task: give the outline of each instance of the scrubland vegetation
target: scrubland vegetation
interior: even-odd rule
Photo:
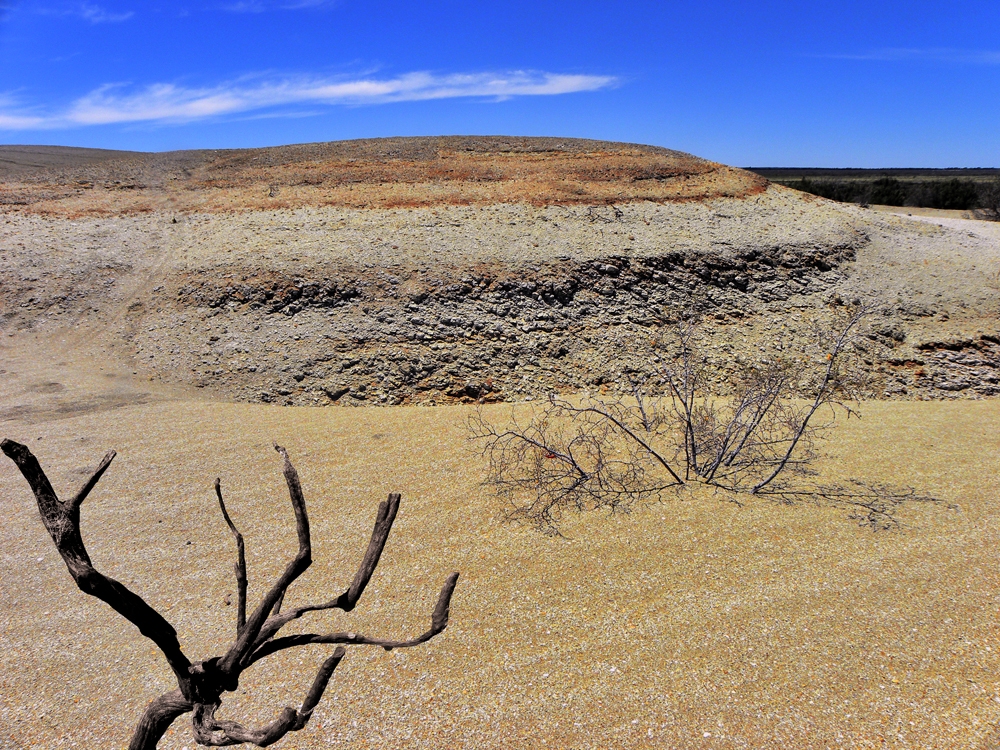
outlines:
[[[813,170],[806,169],[784,170],[775,168],[754,170],[775,182],[804,192],[837,201],[865,205],[905,206],[964,211],[975,211],[980,218],[1000,220],[1000,170],[993,169],[945,170]]]

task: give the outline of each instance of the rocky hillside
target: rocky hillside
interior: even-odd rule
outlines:
[[[738,360],[778,341],[792,349],[832,307],[854,299],[876,300],[869,355],[878,396],[915,397],[998,393],[997,238],[974,222],[961,230],[848,208],[767,183],[755,175],[664,149],[587,141],[547,139],[427,138],[334,143],[255,150],[150,154],[1,147],[0,316],[7,348],[29,341],[116,360],[142,380],[207,389],[224,398],[301,404],[367,404],[516,399],[620,383],[623,368],[650,369],[649,339],[687,311],[702,314],[704,346],[712,348],[719,390]]]

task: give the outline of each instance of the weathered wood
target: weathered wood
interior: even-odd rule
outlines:
[[[219,663],[220,670],[227,674],[236,674],[242,669],[241,664],[252,650],[254,642],[264,624],[276,605],[282,601],[288,588],[311,564],[311,543],[308,517],[305,506],[305,502],[297,472],[292,465],[286,450],[282,446],[274,445],[275,449],[284,459],[283,471],[295,515],[299,548],[298,552],[275,583],[264,596],[259,605],[248,619],[233,645]]]
[[[174,721],[180,716],[191,711],[193,706],[178,689],[168,692],[153,700],[146,708],[143,715],[135,729],[128,750],[154,750],[159,740]]]
[[[275,721],[259,729],[249,729],[234,721],[216,720],[215,715],[220,703],[199,706],[196,710],[193,722],[195,737],[200,744],[211,746],[226,746],[235,744],[250,743],[262,747],[273,744],[292,731],[298,731],[305,727],[322,696],[334,671],[346,652],[343,647],[338,647],[333,654],[322,664],[300,709],[286,707]]]
[[[288,648],[311,644],[337,644],[378,646],[388,651],[399,648],[406,648],[416,646],[426,642],[444,630],[447,626],[450,614],[450,601],[460,573],[455,572],[448,577],[440,593],[436,607],[432,614],[432,624],[429,630],[413,639],[399,640],[372,638],[351,632],[340,632],[323,635],[307,633],[288,636],[271,640],[261,645],[253,654],[249,663],[251,664],[269,655]]]
[[[245,553],[245,546],[243,536],[238,530],[228,514],[221,491],[221,478],[215,478],[215,490],[223,517],[235,538],[237,546],[237,561],[234,566],[238,589],[237,626],[237,635],[241,632],[246,622],[246,613],[248,580]]]
[[[375,524],[368,548],[350,587],[338,600],[338,607],[347,613],[352,610],[366,587],[379,561],[399,508],[401,495],[397,493],[392,493],[380,504]]]
[[[180,648],[175,629],[159,613],[123,584],[102,574],[92,565],[80,532],[80,506],[115,456],[113,452],[106,455],[92,477],[69,504],[60,501],[36,458],[26,446],[6,439],[0,443],[0,448],[18,467],[34,493],[42,520],[71,575],[81,591],[102,600],[134,625],[160,648],[178,679],[186,681],[191,663]]]
[[[307,613],[337,608],[347,612],[353,609],[368,583],[379,561],[399,508],[401,497],[398,493],[391,493],[386,500],[380,503],[371,539],[350,587],[336,599],[320,604],[304,605],[284,613],[275,613],[266,621],[254,644],[254,650],[272,637],[287,623]]]
[[[448,576],[433,613],[430,630],[406,642],[369,638],[352,633],[310,634],[272,640],[282,626],[308,612],[339,607],[346,612],[354,608],[376,569],[399,507],[400,495],[392,494],[380,505],[371,539],[349,589],[326,604],[300,607],[282,615],[279,608],[289,587],[311,564],[311,545],[308,517],[300,480],[284,448],[274,446],[284,460],[283,471],[295,514],[299,551],[248,619],[246,615],[247,575],[244,540],[229,515],[221,491],[221,481],[216,478],[215,489],[222,515],[237,543],[236,575],[239,592],[236,640],[224,656],[193,663],[181,651],[174,628],[145,601],[122,584],[101,574],[93,567],[80,533],[80,507],[116,456],[109,452],[83,487],[67,504],[60,501],[35,457],[27,447],[10,440],[1,441],[0,449],[16,463],[35,495],[41,518],[74,580],[82,591],[105,601],[155,643],[165,655],[178,680],[178,689],[157,697],[147,707],[132,736],[128,750],[153,750],[170,725],[181,715],[193,711],[192,727],[197,743],[208,746],[228,746],[247,743],[265,747],[306,726],[345,650],[341,645],[322,664],[300,709],[285,708],[276,720],[259,729],[249,729],[236,722],[214,718],[223,693],[237,690],[242,671],[269,654],[299,645],[314,644],[374,645],[387,649],[419,646],[447,628],[450,604],[459,573]]]

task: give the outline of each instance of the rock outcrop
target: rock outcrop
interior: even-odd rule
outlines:
[[[874,395],[900,397],[992,395],[997,391],[996,295],[974,265],[996,246],[966,237],[961,249],[947,232],[846,207],[766,184],[754,175],[662,149],[580,141],[450,138],[349,142],[241,152],[184,152],[172,155],[99,154],[74,164],[46,152],[47,164],[9,174],[0,195],[24,194],[25,201],[9,201],[0,229],[0,320],[8,336],[53,336],[78,347],[98,347],[144,378],[210,389],[229,399],[301,404],[379,404],[516,399],[623,383],[623,370],[642,374],[655,367],[648,342],[682,315],[699,314],[720,391],[738,361],[776,343],[794,349],[831,307],[856,299],[878,302],[867,357],[876,374]],[[289,204],[275,209],[273,194]]]

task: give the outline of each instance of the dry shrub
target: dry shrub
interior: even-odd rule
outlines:
[[[672,341],[655,340],[646,356],[659,363],[654,377],[627,380],[629,396],[586,395],[574,400],[551,395],[544,405],[532,411],[527,419],[496,426],[478,412],[470,422],[471,437],[480,443],[487,462],[487,484],[505,504],[507,519],[530,522],[548,533],[556,533],[565,510],[628,510],[635,502],[659,498],[665,490],[696,483],[712,487],[737,504],[754,495],[785,503],[814,502],[849,509],[850,517],[875,530],[898,526],[894,513],[906,501],[938,502],[932,498],[917,495],[912,488],[896,488],[852,478],[832,483],[815,483],[818,446],[839,417],[859,416],[855,405],[866,384],[866,371],[858,351],[865,309],[837,314],[833,322],[815,327],[812,347],[791,357],[780,347],[755,361],[742,363],[732,380],[731,395],[721,399],[708,392],[708,359],[696,346],[696,324],[690,321],[677,324]]]

